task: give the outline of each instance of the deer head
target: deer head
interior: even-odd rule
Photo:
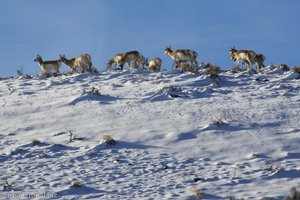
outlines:
[[[60,54],[59,57],[60,57],[59,61],[64,62],[66,59],[64,54]]]
[[[166,46],[165,51],[164,55],[165,54],[166,55],[171,52],[172,52],[171,47],[172,46]]]
[[[37,55],[36,59],[33,60],[36,62],[42,61],[42,57],[39,55]]]

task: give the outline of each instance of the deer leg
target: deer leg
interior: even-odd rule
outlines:
[[[242,67],[242,71],[244,71],[244,62],[241,63]]]
[[[194,64],[198,67],[198,63],[197,60],[194,60]]]
[[[236,69],[238,64],[239,64],[239,61],[237,59],[234,63],[233,67],[232,68],[232,69]]]
[[[249,65],[248,66],[248,73],[252,75],[252,65],[256,62],[250,58],[248,58],[247,61]]]
[[[89,71],[92,72],[92,62],[89,62]]]
[[[174,60],[173,64],[172,65],[172,69],[174,69],[174,66],[177,65],[176,62],[178,60]],[[177,68],[177,67],[176,66],[176,68]]]
[[[84,73],[85,71],[84,67],[81,65],[80,64],[81,73]]]
[[[124,68],[124,64],[121,64],[119,65],[121,70],[125,69]]]
[[[251,76],[252,74],[252,64],[253,63],[249,62],[248,67],[248,72]]]
[[[256,68],[256,70],[260,70],[260,66],[258,62],[255,62]]]

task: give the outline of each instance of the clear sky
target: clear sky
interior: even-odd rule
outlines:
[[[229,48],[234,46],[238,49],[251,49],[266,56],[265,64],[285,63],[290,66],[300,65],[300,0],[292,0],[178,0],[0,0],[0,76],[15,75],[18,69],[23,68],[24,73],[33,74],[38,73],[42,70],[33,61],[38,53],[46,60],[57,60],[60,54],[65,54],[67,58],[76,56],[82,53],[87,53],[91,54],[94,66],[100,70],[104,70],[108,59],[118,53],[133,50],[139,50],[146,58],[159,57],[163,59],[163,68],[168,69],[172,63],[171,58],[163,55],[166,44],[175,49],[189,48],[198,52],[198,62],[210,62],[218,65],[222,68],[227,68],[233,64],[228,55]],[[70,70],[64,66],[61,71]]]

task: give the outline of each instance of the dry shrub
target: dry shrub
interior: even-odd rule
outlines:
[[[182,70],[185,72],[198,73],[199,72],[199,68],[196,66],[190,66],[186,67]]]
[[[280,164],[273,161],[269,163],[268,162],[266,167],[265,170],[272,173],[276,173],[282,170],[284,170],[283,166],[280,165]]]
[[[212,119],[211,124],[214,125],[220,126],[221,125],[226,124],[226,122],[221,119],[219,119],[215,118],[217,119]]]
[[[299,73],[300,75],[300,66],[297,66],[293,68],[293,72],[295,73]]]
[[[75,188],[80,188],[81,186],[80,182],[73,182],[71,186]]]
[[[300,193],[297,189],[293,187],[291,190],[291,194],[289,196],[285,197],[285,200],[300,200]]]
[[[205,194],[202,190],[197,187],[193,187],[192,189],[192,193],[199,199],[203,199]]]
[[[31,142],[34,146],[35,145],[41,144],[41,141],[36,138],[35,138],[31,140]]]
[[[211,125],[215,125],[219,126],[222,125],[227,124],[233,121],[233,118],[229,110],[223,110],[218,117],[213,118],[211,121]]]
[[[72,142],[76,140],[82,140],[85,138],[81,137],[78,137],[78,133],[77,135],[76,130],[68,129],[66,127],[66,130],[69,134],[69,141]]]
[[[281,69],[285,71],[289,71],[291,69],[288,67],[289,66],[283,63],[278,63],[280,64],[276,64],[276,67]]]
[[[233,73],[238,73],[238,71],[239,73],[238,68],[232,68],[230,71]]]
[[[90,94],[100,96],[101,95],[99,91],[100,90],[94,87],[93,87],[89,90],[83,90],[82,95],[86,94]]]

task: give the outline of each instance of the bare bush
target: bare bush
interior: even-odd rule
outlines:
[[[82,140],[85,138],[81,137],[78,137],[78,133],[77,135],[76,130],[68,129],[66,127],[66,130],[69,134],[69,141],[72,142],[76,140]]]
[[[269,162],[271,163],[267,163],[267,168],[266,166],[265,170],[272,173],[276,173],[284,169],[283,166],[282,166],[279,164],[275,162]]]
[[[216,125],[218,126],[229,123],[229,122],[233,121],[233,119],[231,113],[230,114],[229,110],[223,110],[220,114],[220,115],[216,117],[211,120],[211,125]]]
[[[3,184],[3,189],[6,190],[8,190],[12,188],[12,184],[9,183],[7,178],[4,185]]]
[[[6,83],[7,87],[7,88],[9,91],[10,92],[9,95],[14,94],[12,93],[16,92],[16,89],[15,89],[9,85],[7,84]]]

